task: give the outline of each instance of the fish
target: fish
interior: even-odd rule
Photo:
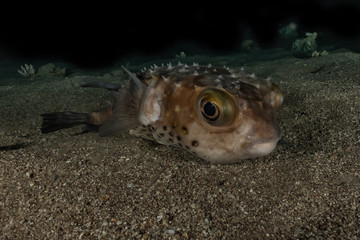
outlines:
[[[82,124],[98,127],[99,136],[112,136],[128,131],[133,135],[154,141],[166,145],[179,147],[211,163],[233,163],[246,159],[264,156],[273,151],[281,137],[281,131],[276,118],[276,113],[280,108],[283,102],[283,94],[277,85],[271,81],[246,72],[243,68],[232,68],[225,66],[200,65],[197,63],[187,64],[179,63],[173,65],[169,63],[142,69],[140,73],[133,73],[123,66],[122,68],[129,78],[124,85],[113,83],[108,83],[89,78],[84,80],[82,87],[89,87],[104,88],[113,92],[113,102],[103,110],[89,113],[59,112],[42,114],[43,122],[41,129],[42,133],[48,133]]]

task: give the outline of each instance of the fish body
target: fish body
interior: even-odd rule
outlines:
[[[262,156],[272,152],[281,136],[281,132],[275,117],[275,111],[279,109],[283,101],[283,95],[276,85],[267,80],[261,78],[237,68],[231,69],[227,67],[200,66],[196,63],[191,66],[179,63],[176,67],[169,64],[159,67],[155,65],[135,75],[124,69],[130,77],[130,82],[124,87],[114,84],[92,84],[96,87],[103,87],[115,91],[114,103],[105,110],[88,114],[66,113],[59,113],[43,114],[44,120],[42,130],[45,133],[82,123],[99,126],[99,134],[103,136],[112,135],[129,130],[131,134],[155,141],[162,144],[181,147],[203,159],[213,163],[224,163],[235,162],[243,159]],[[87,87],[93,85],[86,83]]]

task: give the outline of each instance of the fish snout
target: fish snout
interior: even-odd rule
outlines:
[[[251,155],[258,156],[263,156],[268,154],[272,152],[275,148],[279,139],[275,138],[273,139],[271,139],[258,141],[252,144],[249,149]]]
[[[268,154],[272,152],[275,148],[277,144],[281,137],[281,132],[279,127],[277,123],[276,122],[271,125],[269,125],[257,134],[256,136],[250,144],[248,150],[252,156],[263,156]]]

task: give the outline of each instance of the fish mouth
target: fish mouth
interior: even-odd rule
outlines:
[[[250,153],[255,156],[263,156],[268,154],[272,152],[275,148],[279,139],[277,138],[269,140],[264,140],[258,141],[252,144],[249,149]]]

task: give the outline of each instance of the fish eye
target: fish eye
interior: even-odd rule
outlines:
[[[199,96],[197,101],[198,111],[204,120],[211,125],[216,126],[222,126],[230,124],[235,118],[236,114],[236,101],[234,97],[229,93],[223,90],[215,88],[208,88],[203,91]]]
[[[200,109],[203,116],[203,117],[209,121],[214,121],[218,119],[220,115],[219,107],[214,103],[205,99],[202,99],[201,104],[201,105]]]

